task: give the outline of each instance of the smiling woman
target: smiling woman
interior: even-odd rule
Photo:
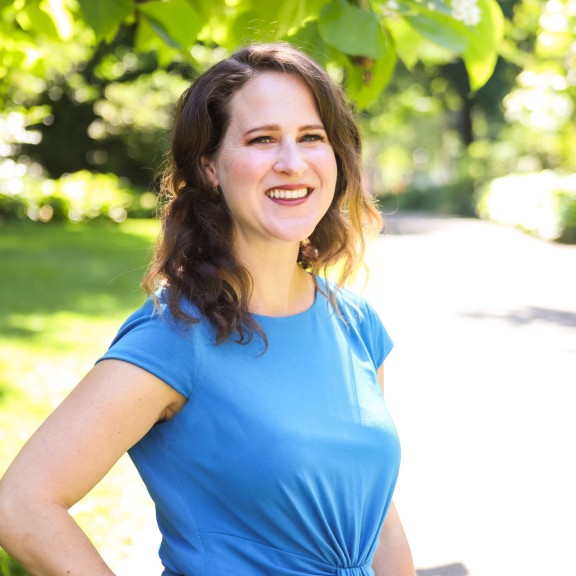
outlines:
[[[0,483],[0,543],[35,574],[110,576],[112,572],[67,512],[102,478],[121,455],[128,451],[154,500],[162,541],[160,552],[165,576],[332,576],[414,576],[408,544],[392,501],[401,456],[398,438],[383,397],[383,362],[393,345],[377,314],[365,300],[341,286],[362,258],[365,230],[381,224],[377,210],[361,186],[360,135],[341,91],[311,59],[288,45],[276,44],[245,48],[201,75],[180,99],[174,123],[171,161],[162,184],[167,197],[155,259],[145,282],[151,298],[125,321],[107,352],[26,445]],[[339,283],[325,278],[326,266],[342,262]]]
[[[256,76],[236,93],[230,103],[230,122],[220,147],[211,159],[204,158],[204,168],[212,185],[221,190],[234,223],[233,236],[234,252],[241,262],[246,262],[257,245],[260,258],[263,251],[273,251],[276,258],[280,251],[287,251],[291,261],[296,261],[301,240],[310,236],[331,205],[334,197],[337,174],[336,159],[320,117],[312,93],[304,81],[297,77],[276,72],[267,72]]]
[[[180,305],[181,298],[192,300],[216,327],[219,342],[236,332],[243,343],[257,334],[266,337],[250,311],[264,310],[258,292],[262,289],[278,295],[278,285],[289,286],[293,282],[311,281],[302,271],[312,272],[312,277],[339,261],[340,278],[338,284],[342,286],[362,260],[365,233],[380,230],[382,222],[370,196],[363,190],[361,167],[361,140],[356,123],[342,92],[319,66],[299,51],[285,44],[255,46],[239,51],[231,58],[219,63],[198,79],[180,98],[174,125],[171,164],[164,177],[164,192],[170,200],[164,213],[164,235],[145,283],[151,295],[155,292],[158,280],[170,282],[169,305],[176,317],[187,317]],[[251,267],[246,258],[262,258],[261,250],[255,246],[238,254],[234,252],[244,241],[242,231],[248,229],[233,218],[231,202],[222,202],[221,194],[251,204],[252,220],[257,217],[250,191],[255,183],[239,192],[238,178],[262,178],[263,162],[271,172],[260,184],[262,193],[275,199],[276,229],[301,225],[301,230],[294,229],[297,266],[293,278],[279,278],[279,268],[272,262],[273,272],[264,272],[256,279],[260,267]],[[303,214],[331,194],[333,198],[314,229]],[[307,192],[302,206],[290,205],[295,211],[280,211],[282,196],[305,188]],[[314,190],[319,181],[313,166],[321,160],[322,178],[334,168],[326,165],[335,163],[335,182]],[[290,314],[310,302],[310,297],[302,302],[296,299],[294,311],[281,302],[274,306],[273,314]],[[274,244],[272,256],[279,257],[278,245]],[[293,212],[300,220],[287,218]],[[218,180],[227,177],[226,186]],[[275,285],[263,288],[273,280]]]

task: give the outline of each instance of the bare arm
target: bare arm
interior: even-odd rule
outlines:
[[[415,576],[415,571],[411,553],[406,536],[394,504],[392,503],[387,514],[382,530],[380,534],[378,547],[373,560],[372,567],[376,576]]]
[[[121,361],[107,360],[96,365],[69,396],[44,423],[25,446],[0,482],[0,544],[35,576],[112,576],[112,572],[68,513],[68,509],[85,495],[109,470],[123,453],[133,445],[159,420],[170,417],[184,404],[184,398],[166,384],[149,373],[133,365]]]
[[[412,556],[406,535],[394,504],[392,503],[387,514],[379,539],[378,547],[374,557],[372,567],[376,576],[415,576],[415,571]],[[380,383],[384,391],[384,386],[383,367],[381,367],[378,372]]]

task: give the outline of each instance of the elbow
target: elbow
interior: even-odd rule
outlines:
[[[16,553],[20,548],[25,547],[36,525],[40,523],[42,518],[46,511],[39,497],[31,492],[25,484],[7,476],[0,481],[0,545],[11,553]]]
[[[32,570],[32,566],[27,561],[33,553],[35,542],[33,535],[34,527],[39,521],[39,512],[32,501],[27,501],[24,489],[20,488],[9,479],[0,480],[0,546],[11,556],[28,569],[28,573],[37,574],[38,572]]]
[[[18,490],[12,488],[8,480],[6,479],[0,481],[0,546],[9,551],[12,547],[11,543],[18,538],[23,529],[21,525],[23,509],[21,502],[22,499]]]

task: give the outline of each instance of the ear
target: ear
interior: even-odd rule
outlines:
[[[201,155],[200,164],[208,180],[212,185],[215,189],[219,185],[219,181],[217,175],[214,161],[205,155]]]

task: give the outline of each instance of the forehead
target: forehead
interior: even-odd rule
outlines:
[[[264,72],[258,74],[237,91],[231,99],[229,111],[230,115],[230,124],[243,124],[276,123],[280,120],[286,120],[291,119],[298,122],[306,123],[312,121],[319,121],[320,117],[317,105],[311,90],[304,80],[297,76],[278,72]]]

